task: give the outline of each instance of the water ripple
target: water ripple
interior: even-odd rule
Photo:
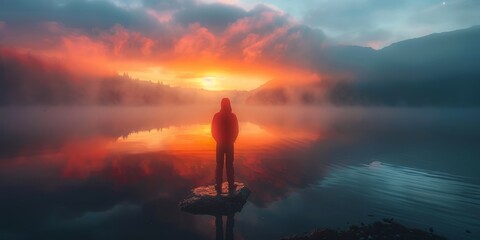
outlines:
[[[480,233],[480,187],[473,179],[440,172],[430,171],[387,164],[376,161],[369,164],[357,166],[345,166],[333,165],[329,175],[320,183],[320,187],[336,188],[357,194],[374,204],[376,211],[386,216],[393,216],[404,221],[415,223],[436,222],[438,227],[445,226],[457,229],[459,234],[466,229]]]

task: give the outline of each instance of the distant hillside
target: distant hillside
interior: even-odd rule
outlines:
[[[356,86],[360,95],[369,97],[368,101],[376,102],[380,101],[392,104],[400,102],[410,105],[480,105],[480,97],[478,93],[480,89],[480,27],[472,27],[472,28],[450,32],[430,35],[426,37],[399,42],[381,50],[376,60],[375,67],[364,77],[363,82]],[[377,83],[381,81],[386,81],[383,85]]]
[[[313,104],[320,104],[325,101],[324,96],[325,96],[324,89],[321,82],[315,82],[295,84],[295,83],[302,79],[274,79],[259,87],[251,91],[246,99],[246,104],[265,105],[275,105],[298,104],[312,105]]]
[[[220,92],[213,93],[205,90],[172,87],[167,85],[133,79],[127,75],[95,76],[84,74],[74,73],[64,68],[61,64],[46,62],[27,54],[19,54],[15,52],[0,49],[0,105],[151,105],[174,104],[189,104],[207,102],[217,102],[221,97],[228,96],[234,101],[244,101],[245,92],[238,91]]]
[[[317,81],[301,79],[276,79],[250,92],[238,91],[212,92],[197,89],[177,88],[161,84],[137,80],[126,76],[113,75],[109,76],[95,76],[71,72],[60,64],[43,61],[30,55],[0,49],[0,105],[53,105],[76,104],[109,105],[142,105],[189,104],[207,102],[216,102],[222,97],[227,96],[236,102],[246,102],[250,104],[282,105],[289,104],[381,105],[392,106],[480,106],[480,30],[480,26],[444,33],[439,33],[396,43],[377,51],[367,47],[349,46],[335,46],[325,47],[312,65],[321,76],[329,76]]]
[[[320,72],[328,72],[339,77],[328,80],[314,86],[324,88],[326,96],[315,95],[308,98],[324,100],[334,104],[342,105],[437,106],[480,106],[480,51],[480,25],[466,29],[443,33],[438,33],[419,38],[399,42],[377,51],[370,48],[351,46],[338,46],[327,49],[318,68]],[[260,104],[287,104],[293,99],[302,99],[302,95],[306,92],[312,92],[312,84],[301,87],[295,87],[297,96],[293,96],[286,94],[292,88],[287,84],[273,88],[265,86],[252,92],[249,98]]]

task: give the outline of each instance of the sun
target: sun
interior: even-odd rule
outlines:
[[[208,90],[212,90],[216,89],[216,77],[212,76],[204,76],[202,80],[202,85],[204,89]]]

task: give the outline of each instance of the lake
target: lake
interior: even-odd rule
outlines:
[[[221,223],[233,225],[234,239],[274,239],[310,231],[316,228],[346,228],[351,224],[368,223],[390,217],[405,225],[427,230],[431,227],[435,233],[454,239],[480,239],[480,110],[471,109],[398,108],[266,107],[233,106],[240,123],[240,134],[235,146],[235,180],[245,183],[253,192],[242,211],[229,220],[225,216]],[[210,133],[210,121],[218,106],[169,106],[165,107],[6,107],[0,108],[0,239],[215,239],[218,222],[213,216],[193,215],[181,212],[177,204],[196,186],[214,183],[214,143]]]

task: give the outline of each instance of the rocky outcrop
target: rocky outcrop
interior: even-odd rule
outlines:
[[[220,215],[229,215],[241,211],[251,192],[243,183],[235,183],[237,186],[234,191],[229,191],[228,188],[227,183],[224,183],[222,187],[222,191],[219,195],[215,189],[214,185],[203,186],[193,189],[189,195],[189,196],[179,203],[181,210],[194,214],[201,214],[217,216]]]
[[[357,239],[364,240],[405,239],[439,240],[448,240],[441,236],[434,234],[434,230],[430,227],[429,231],[413,228],[409,228],[398,223],[391,219],[385,219],[366,225],[361,222],[361,226],[351,225],[348,230],[318,229],[314,230],[312,233],[305,235],[299,235],[281,238],[284,240],[344,240]]]

